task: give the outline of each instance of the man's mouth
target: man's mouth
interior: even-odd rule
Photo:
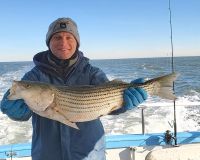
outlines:
[[[63,51],[67,51],[69,49],[64,48],[61,48],[57,50]]]

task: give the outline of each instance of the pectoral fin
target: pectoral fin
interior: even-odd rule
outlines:
[[[71,127],[77,129],[79,129],[76,124],[76,123],[69,121],[67,118],[59,108],[55,107],[53,108],[52,108],[58,115],[59,113],[59,118],[57,119],[58,121]]]
[[[77,127],[76,123],[68,121],[66,118],[65,120],[61,121],[60,122],[65,124],[71,127],[79,130],[78,125]]]

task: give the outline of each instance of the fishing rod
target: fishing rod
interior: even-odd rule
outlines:
[[[170,38],[171,42],[170,40],[171,44],[171,67],[172,73],[175,72],[174,65],[174,57],[173,42],[173,32],[172,23],[171,4],[171,0],[169,0],[169,12],[170,28]],[[173,145],[177,146],[177,129],[176,114],[176,101],[174,100],[173,102],[174,106],[173,104],[174,116],[173,124],[174,130],[174,136],[173,136],[170,134],[169,136],[174,139],[174,143],[176,143]],[[142,123],[142,134],[146,133],[145,132],[144,114],[144,111],[145,107],[141,107],[142,111],[141,109]],[[175,84],[173,81],[173,90],[175,93]]]
[[[174,57],[173,42],[173,33],[172,24],[171,9],[171,0],[169,0],[169,10],[170,26],[170,33],[171,37],[170,35],[171,45],[171,68],[173,73],[175,71],[174,66]],[[176,147],[177,143],[177,129],[176,114],[176,102],[175,100],[173,101],[174,105],[174,119],[173,123],[174,129],[174,138],[173,136],[175,145]],[[175,85],[173,81],[173,90],[175,93]]]

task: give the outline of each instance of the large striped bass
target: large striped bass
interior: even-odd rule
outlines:
[[[13,82],[8,99],[11,100],[23,99],[32,111],[36,113],[41,116],[49,118],[58,121],[74,128],[78,128],[75,122],[81,122],[93,120],[103,115],[109,114],[111,112],[118,109],[123,106],[123,94],[124,90],[130,87],[140,87],[146,90],[149,95],[158,96],[164,98],[173,100],[176,98],[173,92],[173,81],[176,79],[177,75],[175,72],[170,74],[152,79],[140,84],[128,83],[120,81],[111,81],[101,85],[95,86],[58,86],[45,83],[29,81],[13,81]]]

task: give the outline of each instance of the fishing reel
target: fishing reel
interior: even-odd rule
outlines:
[[[164,140],[166,144],[171,145],[172,145],[174,139],[175,142],[176,138],[176,137],[172,135],[174,134],[170,132],[172,131],[168,130],[165,132]]]

